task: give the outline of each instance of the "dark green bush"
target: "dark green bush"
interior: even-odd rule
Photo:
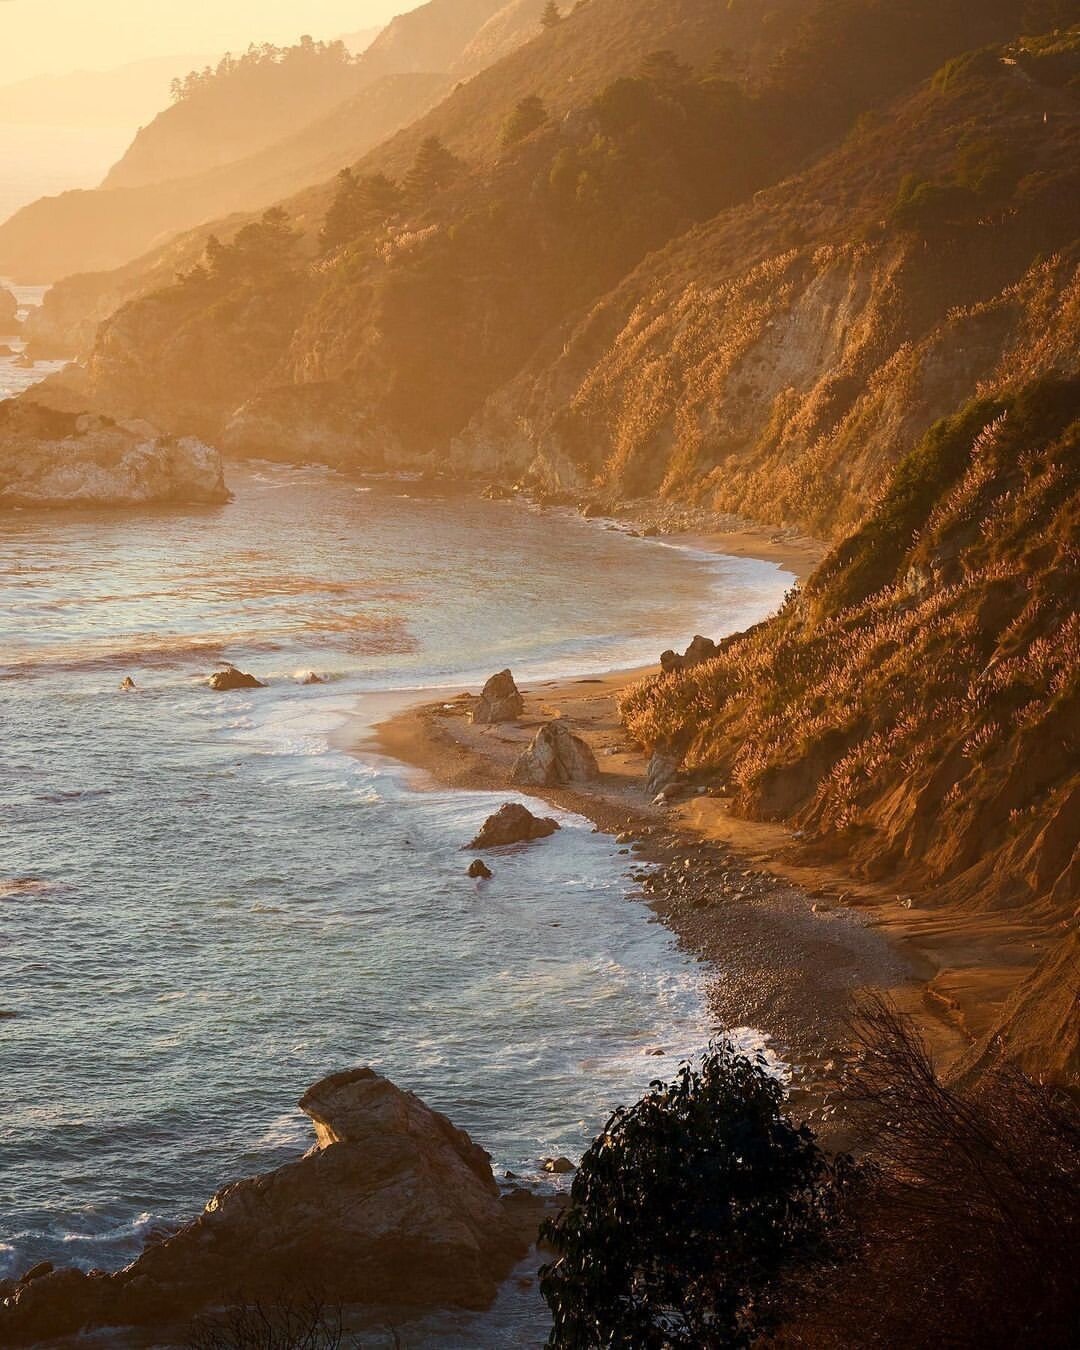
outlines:
[[[604,1346],[640,1350],[682,1347],[700,1350],[746,1345],[772,1322],[777,1277],[827,1249],[831,1224],[850,1164],[828,1161],[808,1127],[793,1125],[782,1112],[784,1090],[759,1056],[750,1058],[725,1042],[710,1048],[697,1069],[685,1062],[672,1083],[658,1081],[634,1107],[618,1109],[584,1157],[566,1211],[545,1225],[544,1235],[559,1255],[541,1273],[541,1288],[555,1319],[549,1345],[567,1350]]]

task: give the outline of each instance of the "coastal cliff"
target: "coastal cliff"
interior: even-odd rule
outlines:
[[[984,926],[990,914],[1023,933],[1044,961],[995,1024],[987,1042],[1012,1051],[1028,1071],[1080,1082],[1080,1021],[1075,913],[1080,886],[1080,632],[1076,611],[1080,530],[1080,382],[1049,379],[1009,396],[976,400],[932,430],[901,463],[888,490],[860,528],[834,550],[775,619],[721,644],[720,653],[687,670],[659,676],[630,691],[622,706],[627,729],[639,743],[674,754],[699,783],[721,784],[741,814],[794,827],[804,856],[840,859],[856,874],[911,891],[940,924]]]
[[[162,504],[220,504],[229,500],[219,452],[195,439],[164,436],[147,422],[117,422],[95,414],[63,413],[23,400],[0,401],[0,507],[46,508]]]

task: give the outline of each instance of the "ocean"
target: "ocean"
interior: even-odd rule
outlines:
[[[703,1047],[712,1032],[700,969],[651,916],[613,839],[566,812],[557,836],[498,858],[489,887],[468,881],[463,846],[508,794],[437,789],[372,750],[348,751],[343,734],[383,715],[386,691],[453,695],[509,664],[520,682],[631,667],[702,631],[715,637],[758,620],[778,605],[792,578],[771,563],[709,556],[520,504],[431,496],[413,481],[356,480],[323,468],[251,463],[227,466],[235,501],[222,508],[0,513],[0,1011],[0,1082],[0,1277],[43,1261],[113,1269],[135,1257],[147,1235],[194,1215],[221,1184],[293,1158],[311,1143],[310,1125],[294,1105],[307,1086],[329,1072],[368,1063],[448,1115],[493,1154],[495,1170],[538,1180],[544,1156],[579,1156],[614,1106],[635,1099],[656,1073]],[[434,1329],[409,1345],[539,1345],[545,1329],[535,1287],[495,1313],[497,1331]],[[224,659],[256,674],[268,688],[216,695],[205,678]],[[326,684],[298,683],[311,670]]]
[[[57,195],[64,191],[98,186],[114,162],[120,158],[133,136],[133,127],[70,127],[0,122],[0,162],[5,170],[0,180],[0,222],[40,197]]]

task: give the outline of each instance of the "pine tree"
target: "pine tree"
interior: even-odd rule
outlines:
[[[380,173],[358,178],[350,167],[339,172],[335,197],[327,213],[320,237],[324,251],[331,252],[370,231],[377,230],[400,214],[404,204],[404,194],[398,185],[384,174]]]
[[[429,136],[421,143],[413,164],[406,174],[404,181],[404,192],[409,204],[415,207],[423,207],[440,191],[455,181],[465,169],[463,163],[447,149],[437,136]]]
[[[525,138],[545,123],[548,119],[548,112],[541,98],[535,95],[530,95],[520,101],[505,123],[502,135],[502,146],[508,147]]]
[[[540,21],[541,25],[545,30],[553,28],[562,22],[562,16],[554,0],[547,0],[547,3],[541,15]]]

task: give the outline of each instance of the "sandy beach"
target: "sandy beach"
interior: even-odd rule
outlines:
[[[862,990],[884,990],[915,1019],[945,1069],[960,1060],[1037,956],[1035,935],[973,917],[948,917],[920,908],[919,898],[848,874],[841,865],[807,859],[791,831],[781,825],[740,819],[723,796],[695,795],[671,804],[653,804],[645,793],[646,755],[627,742],[617,712],[621,691],[657,668],[640,668],[589,678],[559,679],[522,687],[526,710],[517,725],[473,726],[469,717],[471,691],[435,703],[397,700],[363,743],[417,770],[415,783],[514,792],[509,781],[514,762],[539,726],[553,718],[565,718],[593,749],[602,771],[599,781],[570,788],[528,790],[533,795],[592,820],[597,828],[622,837],[629,865],[651,863],[650,872],[636,872],[644,898],[685,947],[710,966],[709,997],[719,1027],[755,1026],[768,1031],[778,1052],[798,1068],[797,1089],[808,1115],[827,1121],[836,1068],[849,1044],[852,1003]],[[744,530],[678,538],[678,544],[774,561],[804,580],[823,555],[824,546],[807,538]],[[693,634],[673,633],[673,642],[684,646]]]
[[[592,747],[602,771],[598,782],[559,789],[529,789],[528,794],[588,818],[600,829],[620,837],[629,875],[638,878],[644,902],[709,969],[707,989],[717,1028],[756,1027],[767,1031],[777,1052],[799,1069],[798,1090],[809,1115],[829,1114],[828,1094],[835,1068],[849,1041],[848,1024],[853,997],[862,989],[883,988],[923,1018],[939,1052],[954,1057],[968,1041],[925,993],[934,965],[880,918],[875,908],[886,899],[838,874],[794,864],[786,856],[794,843],[787,829],[734,819],[722,799],[700,796],[670,805],[653,805],[644,789],[647,756],[627,742],[617,713],[620,692],[655,669],[644,667],[591,677],[566,678],[521,685],[526,710],[516,725],[474,726],[469,717],[473,691],[453,692],[432,703],[430,692],[379,696],[365,703],[364,725],[345,732],[353,749],[374,750],[413,768],[416,790],[437,785],[523,794],[509,785],[513,764],[541,724],[564,717]],[[753,529],[677,536],[670,541],[682,546],[774,561],[803,580],[826,551],[816,540]],[[694,634],[674,631],[672,642],[684,646]]]

